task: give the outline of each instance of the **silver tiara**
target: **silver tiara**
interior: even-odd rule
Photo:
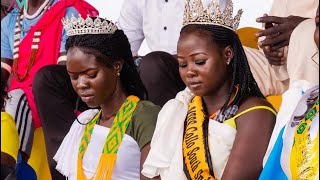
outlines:
[[[207,7],[208,8],[204,8],[202,1],[203,0],[186,0],[185,5],[184,15],[183,22],[183,26],[185,26],[189,24],[209,24],[221,26],[236,31],[239,25],[240,19],[243,12],[241,8],[233,19],[233,4],[232,0],[226,0],[227,2],[224,10],[221,12],[220,6],[217,0],[210,0],[210,2]]]
[[[105,19],[101,20],[98,16],[94,21],[91,17],[87,16],[86,20],[82,18],[80,14],[79,13],[79,18],[77,18],[72,14],[70,19],[68,18],[64,18],[62,19],[62,23],[66,32],[68,36],[71,36],[85,34],[113,34],[118,28],[116,24],[112,22]]]

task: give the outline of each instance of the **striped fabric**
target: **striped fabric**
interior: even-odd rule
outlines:
[[[5,109],[14,119],[17,127],[19,136],[20,144],[20,150],[27,154],[29,156],[30,156],[32,147],[34,132],[34,128],[30,109],[28,105],[27,99],[25,93],[20,89],[16,89],[11,91],[8,93],[9,100],[8,98]]]

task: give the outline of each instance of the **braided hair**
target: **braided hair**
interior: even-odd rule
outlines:
[[[248,61],[238,35],[233,31],[224,27],[215,25],[201,24],[193,24],[182,27],[181,33],[201,31],[209,32],[212,40],[218,47],[223,49],[229,46],[233,49],[234,56],[229,65],[231,67],[232,79],[230,88],[227,99],[224,104],[221,110],[222,114],[227,109],[228,103],[230,100],[232,95],[235,91],[235,85],[238,85],[239,87],[238,93],[230,105],[230,106],[235,105],[239,106],[243,99],[249,96],[265,98],[261,92],[250,70],[250,65],[249,67]]]
[[[126,36],[123,31],[118,29],[112,34],[93,34],[77,35],[68,37],[66,44],[66,50],[72,47],[76,47],[81,49],[85,54],[91,54],[95,56],[97,61],[105,65],[110,68],[112,68],[115,62],[123,61],[123,65],[122,69],[120,73],[120,79],[123,86],[125,90],[128,94],[136,96],[143,100],[148,98],[147,92],[139,75],[134,62],[129,42]],[[92,20],[96,19],[93,16]],[[105,20],[100,18],[101,20]]]

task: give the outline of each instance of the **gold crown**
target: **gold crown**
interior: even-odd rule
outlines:
[[[202,0],[186,0],[185,5],[184,15],[183,22],[183,26],[185,26],[189,24],[208,24],[222,26],[231,30],[236,31],[239,25],[240,19],[243,12],[241,8],[233,19],[233,4],[232,0],[226,0],[227,2],[223,12],[221,11],[219,3],[215,0],[211,0],[206,9],[203,6]]]
[[[113,34],[118,28],[115,23],[112,22],[105,19],[102,20],[98,17],[94,20],[88,16],[87,17],[86,19],[83,19],[79,13],[79,18],[74,18],[76,17],[72,14],[70,19],[68,18],[63,18],[62,21],[64,28],[65,29],[68,36],[71,36],[85,34]]]

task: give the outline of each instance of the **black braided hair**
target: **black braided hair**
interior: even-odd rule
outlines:
[[[117,29],[113,34],[93,34],[77,35],[68,37],[66,44],[66,50],[72,47],[80,48],[83,52],[87,54],[91,54],[95,56],[98,62],[105,64],[109,68],[113,67],[114,63],[118,61],[123,61],[123,66],[122,70],[120,74],[120,79],[125,90],[129,95],[134,95],[138,97],[143,100],[148,98],[147,92],[139,75],[134,62],[129,42],[127,37],[122,30]],[[102,22],[105,19],[100,18]],[[93,21],[96,17],[92,17]]]
[[[7,85],[6,81],[1,78],[1,91],[0,89],[1,93],[1,111],[5,111],[5,107],[6,101],[5,99],[7,98]]]
[[[232,95],[235,91],[235,85],[239,85],[239,90],[237,95],[234,100],[230,105],[235,105],[239,106],[243,99],[249,96],[265,98],[261,92],[252,74],[243,48],[239,38],[237,34],[233,31],[227,28],[220,26],[215,25],[199,24],[189,24],[191,25],[184,26],[181,31],[181,34],[187,32],[205,31],[210,33],[211,37],[214,42],[218,47],[223,49],[229,46],[233,49],[234,56],[230,63],[232,75],[232,81],[227,100],[225,102],[221,110],[223,114],[227,107],[228,103],[230,100]]]

